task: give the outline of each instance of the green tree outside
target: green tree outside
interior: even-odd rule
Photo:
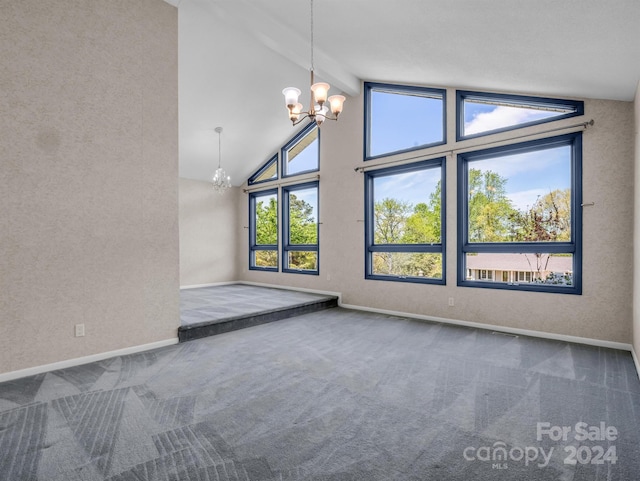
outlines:
[[[468,221],[470,242],[524,242],[567,241],[571,240],[571,189],[555,190],[539,198],[531,208],[521,210],[514,206],[506,191],[507,179],[490,170],[470,169],[468,179]],[[441,182],[437,183],[436,189],[429,195],[429,200],[415,205],[392,198],[384,198],[374,204],[374,244],[428,244],[441,242]],[[373,270],[375,274],[439,278],[443,275],[441,254],[425,253],[406,253],[376,252],[373,256]],[[532,270],[540,279],[549,262],[550,254],[531,254],[528,258]]]
[[[278,233],[277,200],[275,195],[256,202],[256,243],[258,246],[277,245]],[[254,250],[254,262],[257,267],[277,267],[278,263],[278,250]]]
[[[318,241],[317,223],[312,205],[299,198],[292,192],[289,197],[289,229],[291,245],[316,245]],[[277,245],[278,234],[277,201],[274,195],[265,201],[256,202],[256,245]],[[317,269],[317,251],[289,251],[289,267],[294,269],[311,270]],[[255,265],[273,267],[277,266],[277,250],[259,250],[255,252]]]
[[[303,200],[298,198],[294,193],[289,193],[289,232],[290,236],[289,245],[316,245],[318,242],[318,227],[313,206]],[[317,270],[317,251],[289,251],[288,267],[293,269],[308,270]]]

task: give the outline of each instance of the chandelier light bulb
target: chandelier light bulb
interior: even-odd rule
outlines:
[[[332,114],[337,117],[341,113],[343,109],[343,104],[345,100],[346,100],[344,96],[340,95],[334,95],[330,97],[329,96],[328,100],[330,104]]]
[[[315,120],[317,125],[319,126],[325,121],[327,117],[328,109],[326,106],[320,106],[320,104],[316,104],[315,108]]]
[[[330,85],[327,83],[319,82],[311,85],[311,90],[313,93],[315,101],[322,106],[327,99],[328,91],[330,89]]]
[[[303,108],[303,106],[301,103],[297,103],[294,107],[290,109],[290,120],[294,121],[294,122],[298,120]]]
[[[282,92],[285,97],[285,104],[287,108],[291,109],[298,104],[298,100],[301,92],[298,88],[292,87],[286,87]]]

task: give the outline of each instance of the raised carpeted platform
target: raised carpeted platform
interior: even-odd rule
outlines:
[[[216,286],[181,290],[181,325],[178,332],[180,342],[206,337],[327,309],[338,306],[338,298],[334,296],[309,293],[297,291],[239,284]]]

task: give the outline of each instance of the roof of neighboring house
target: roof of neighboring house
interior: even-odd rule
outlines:
[[[466,260],[466,267],[469,269],[482,269],[508,271],[537,271],[537,260],[535,254],[506,254],[482,253],[475,255],[467,255]],[[547,263],[547,255],[543,255],[541,262],[541,271],[562,272],[573,271],[573,259],[569,256],[550,256]]]

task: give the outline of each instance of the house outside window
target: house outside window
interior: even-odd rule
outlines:
[[[582,198],[581,175],[582,133],[575,133],[548,138],[458,154],[458,286],[485,287],[579,294],[582,287],[581,270],[582,257],[581,244],[581,210]],[[482,275],[483,270],[497,273],[492,278]],[[469,271],[479,271],[477,277],[465,275]]]

